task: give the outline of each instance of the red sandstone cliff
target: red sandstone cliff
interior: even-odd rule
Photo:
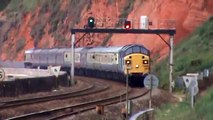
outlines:
[[[1,26],[0,35],[0,58],[3,60],[10,59],[23,60],[24,50],[35,47],[43,48],[50,47],[63,47],[70,46],[70,28],[74,27],[77,28],[83,28],[89,15],[90,16],[94,16],[98,21],[106,20],[106,22],[98,22],[98,27],[114,27],[116,24],[116,19],[128,17],[128,19],[137,21],[141,15],[146,15],[154,24],[149,28],[155,28],[162,27],[160,24],[168,20],[175,21],[175,26],[177,30],[177,34],[175,36],[175,44],[179,43],[179,42],[213,14],[213,0],[114,0],[85,0],[77,1],[59,0],[59,8],[55,10],[56,6],[56,3],[49,5],[49,3],[44,4],[40,2],[33,11],[27,12],[21,14],[17,13],[9,17],[8,16],[6,11],[1,12],[0,16],[0,20],[4,21],[4,25]],[[160,39],[157,35],[149,35],[115,34],[111,35],[105,34],[89,34],[77,46],[95,46],[103,44],[112,46],[129,44],[134,43],[142,44],[154,52],[159,52],[162,56],[166,54],[168,50],[167,46]],[[163,35],[163,36],[167,41],[169,36]],[[77,34],[77,38],[80,38],[82,34]],[[137,27],[138,23],[134,23],[134,27]],[[61,17],[58,20],[57,17]]]
[[[156,20],[159,22],[164,22],[165,19],[168,19],[175,20],[176,27],[177,33],[175,36],[175,44],[176,44],[190,33],[213,14],[213,9],[211,6],[213,5],[213,1],[209,0],[146,0],[146,2],[138,2],[140,1],[135,2],[133,11],[132,11],[128,17],[129,19],[132,18],[139,18],[140,15],[147,15],[154,23]],[[161,39],[156,35],[124,35],[126,36],[120,35],[113,35],[111,43],[112,45],[121,44],[135,43],[139,43],[143,44],[150,49],[155,51],[160,51],[160,53],[165,55],[166,52],[167,54],[168,48]],[[168,40],[169,36],[162,36],[167,40]],[[155,25],[160,23],[156,23],[152,26],[156,26],[158,25]]]

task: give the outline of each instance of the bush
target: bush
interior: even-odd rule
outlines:
[[[32,30],[30,34],[31,34],[31,35],[34,39],[35,46],[37,46],[38,43],[42,37],[42,36],[44,33],[44,29],[45,25],[40,23],[36,24],[32,27]]]
[[[4,10],[10,2],[12,0],[1,0],[0,3],[0,11]]]
[[[16,51],[19,52],[20,51],[24,48],[25,44],[25,40],[26,39],[22,38],[17,42],[16,47]]]
[[[134,4],[135,0],[128,0],[122,12],[119,16],[119,18],[127,18],[127,17],[129,14],[133,9]]]

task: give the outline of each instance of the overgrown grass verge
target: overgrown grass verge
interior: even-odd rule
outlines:
[[[213,17],[212,17],[187,38],[180,43],[179,45],[175,46],[174,53],[174,77],[173,79],[177,78],[177,76],[179,76],[189,72],[196,72],[201,71],[206,68],[209,68],[213,66],[213,48]],[[169,76],[168,69],[168,58],[166,58],[166,59],[162,61],[155,65],[153,69],[154,73],[156,73],[160,80],[160,87],[168,89],[168,74]]]
[[[204,97],[198,99],[195,104],[195,108],[192,110],[190,107],[190,106],[189,102],[184,101],[186,102],[177,103],[176,105],[172,104],[166,104],[162,106],[163,107],[157,109],[156,112],[155,120],[212,120],[213,118],[213,87],[209,89]]]

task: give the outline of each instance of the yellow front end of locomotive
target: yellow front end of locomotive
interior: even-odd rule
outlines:
[[[128,70],[128,74],[147,74],[149,73],[150,65],[149,56],[143,54],[135,53],[134,54],[130,54],[124,57],[124,67],[125,71],[124,69],[125,74],[127,74],[127,68]]]

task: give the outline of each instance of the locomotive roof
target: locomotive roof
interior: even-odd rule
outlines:
[[[124,46],[122,50],[121,49],[122,52],[126,51],[130,48],[134,48],[138,47],[141,48],[140,52],[144,54],[149,55],[150,53],[150,52],[147,48],[142,45],[136,44],[132,44]]]
[[[124,52],[130,48],[138,47],[141,48],[141,52],[148,55],[149,54],[149,50],[147,49],[142,45],[134,44],[129,44],[131,45],[121,46],[117,47],[119,46],[102,47],[98,47],[92,48],[89,50],[87,51],[90,52]]]

